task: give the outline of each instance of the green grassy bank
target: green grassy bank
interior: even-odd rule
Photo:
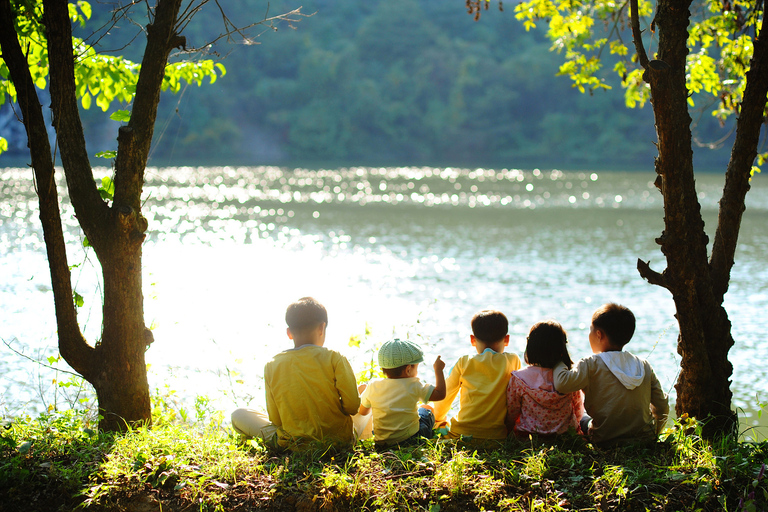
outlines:
[[[0,436],[0,511],[117,510],[133,511],[366,510],[425,510],[429,511],[510,510],[558,511],[563,510],[700,510],[755,511],[768,509],[768,480],[765,476],[768,441],[752,442],[721,441],[711,445],[700,438],[695,421],[677,422],[654,447],[628,447],[600,450],[573,436],[549,443],[533,439],[480,446],[470,442],[434,442],[377,453],[370,442],[360,442],[352,452],[338,453],[273,454],[256,441],[243,442],[228,429],[221,413],[193,423],[174,421],[158,416],[152,429],[139,428],[122,435],[96,433],[85,414],[70,411],[33,418],[5,419]]]

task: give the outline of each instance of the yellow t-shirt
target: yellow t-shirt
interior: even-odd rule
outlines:
[[[389,444],[398,443],[407,439],[419,432],[418,402],[428,403],[435,386],[423,382],[417,377],[397,379],[379,379],[371,381],[363,392],[361,402],[364,407],[372,409],[373,421],[373,429],[375,441]]]
[[[278,427],[277,444],[284,447],[297,448],[303,441],[314,440],[343,445],[354,443],[354,436],[351,416],[357,413],[360,404],[354,372],[346,358],[336,351],[313,345],[305,345],[295,349],[287,350],[276,355],[265,367],[266,404],[270,422]]]
[[[506,390],[512,372],[520,369],[521,363],[518,355],[510,353],[499,353],[487,348],[482,354],[462,356],[453,367],[446,381],[446,398],[434,404],[436,423],[444,422],[456,396],[460,392],[460,411],[450,421],[450,429],[453,434],[470,435],[478,439],[504,439],[508,435],[504,421],[506,414]]]

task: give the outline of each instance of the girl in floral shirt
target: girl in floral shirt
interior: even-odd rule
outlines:
[[[527,437],[528,434],[553,435],[565,433],[571,427],[579,432],[579,420],[584,415],[583,393],[579,391],[564,395],[556,392],[553,383],[553,368],[559,361],[563,361],[569,369],[574,365],[567,351],[567,334],[560,324],[554,321],[545,321],[534,324],[528,336],[525,357],[528,368],[512,372],[507,391],[507,428],[519,436]]]

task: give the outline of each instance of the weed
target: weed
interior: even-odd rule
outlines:
[[[483,460],[478,458],[477,451],[470,453],[454,448],[449,459],[445,461],[436,469],[433,482],[436,487],[445,489],[452,496],[465,492],[467,488],[473,481],[473,477],[477,472],[477,468],[483,464]]]

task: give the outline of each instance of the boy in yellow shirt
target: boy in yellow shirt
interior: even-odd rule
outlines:
[[[506,409],[506,389],[512,372],[521,368],[521,362],[517,355],[503,352],[509,343],[508,320],[504,314],[496,310],[483,310],[473,316],[471,323],[473,333],[470,337],[471,345],[476,348],[477,354],[462,356],[453,367],[446,381],[446,398],[434,404],[436,423],[439,426],[447,424],[447,415],[457,394],[460,394],[460,408],[458,414],[450,419],[450,430],[446,437],[455,438],[462,436],[470,436],[474,439],[506,439],[508,431],[505,425]]]
[[[351,446],[355,439],[352,416],[357,413],[360,401],[354,373],[347,359],[338,352],[323,347],[328,320],[326,308],[312,297],[305,297],[288,306],[286,313],[287,335],[294,343],[294,348],[277,354],[265,367],[264,375],[268,416],[252,409],[243,408],[235,410],[231,416],[234,429],[247,437],[261,437],[273,448],[299,449],[317,441],[329,446],[344,447]]]

